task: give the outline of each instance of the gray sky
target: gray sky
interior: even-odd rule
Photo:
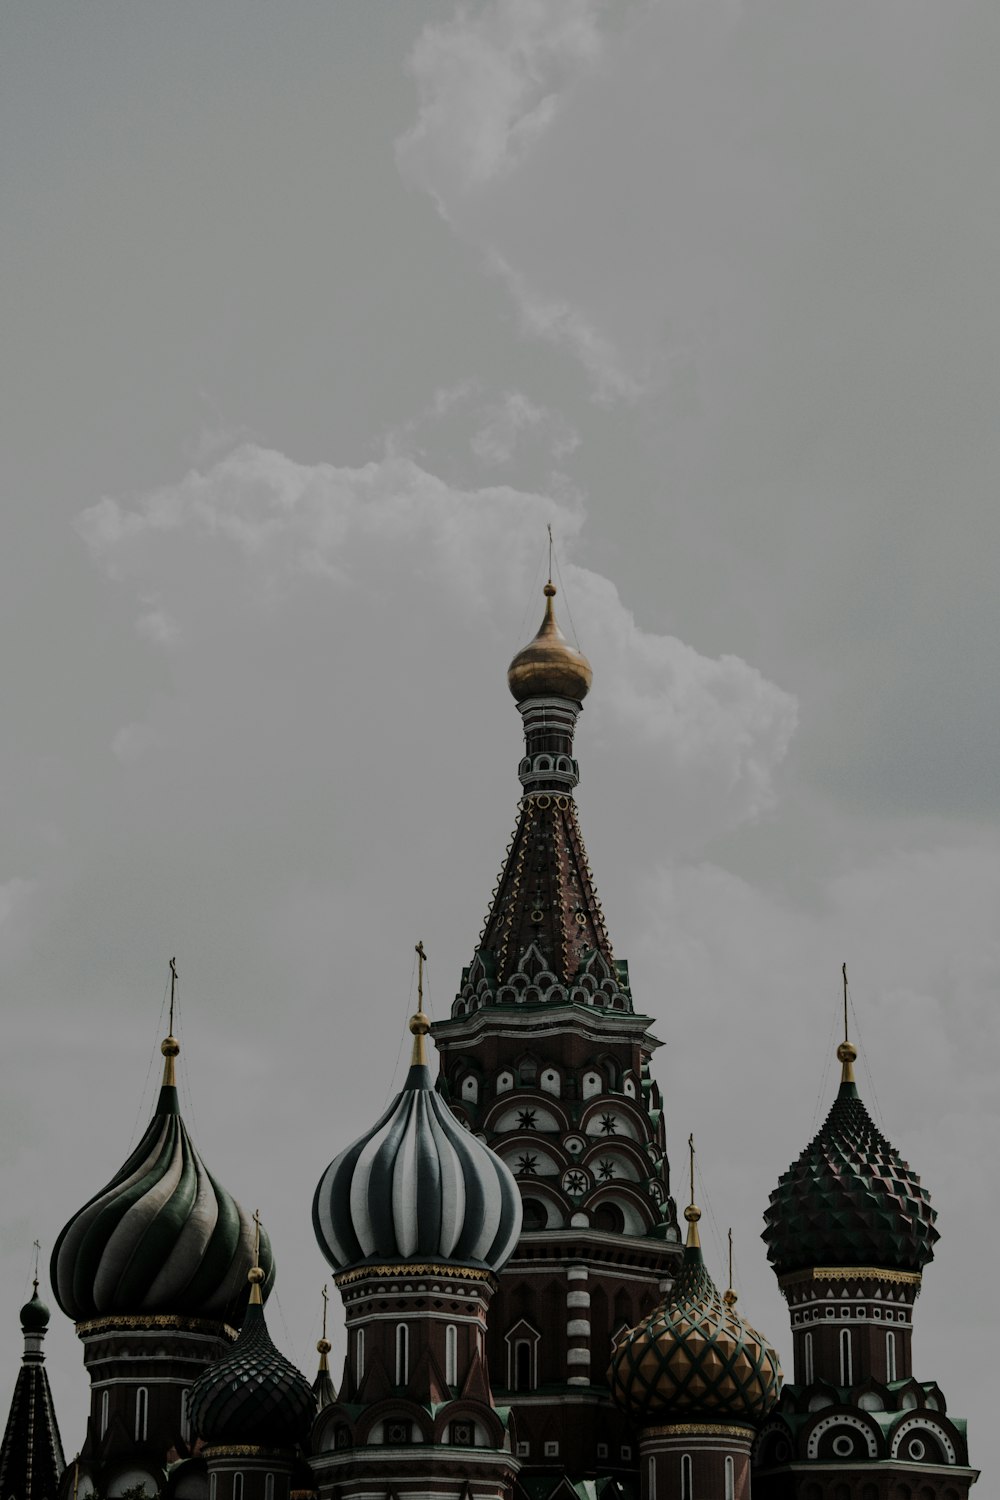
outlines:
[[[769,1188],[810,1137],[832,1094],[840,962],[849,962],[871,1109],[932,1192],[943,1237],[917,1312],[916,1366],[970,1422],[973,1462],[995,1467],[993,1348],[984,1319],[996,1209],[1000,844],[996,766],[1000,424],[1000,198],[996,77],[1000,14],[989,2],[541,0],[395,4],[37,5],[13,0],[1,21],[3,485],[0,968],[6,1007],[0,1146],[6,1212],[0,1238],[12,1329],[36,1235],[45,1243],[118,1168],[152,1104],[167,958],[180,963],[185,1112],[211,1170],[268,1222],[279,1266],[274,1336],[311,1373],[324,1270],[308,1221],[314,1182],[389,1093],[412,990],[413,942],[427,942],[434,1009],[444,1015],[473,947],[515,814],[520,724],[503,682],[507,660],[538,624],[545,523],[556,526],[566,603],[596,676],[578,735],[581,819],[617,952],[631,960],[635,1001],[654,1018],[673,1158],[693,1129],[712,1215],[735,1230],[742,1307],[791,1360],[787,1320],[758,1239]],[[81,1441],[86,1384],[73,1331],[58,1314],[48,1344],[66,1450]]]

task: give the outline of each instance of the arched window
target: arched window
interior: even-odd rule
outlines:
[[[265,1500],[274,1500],[275,1481],[275,1477],[273,1473],[267,1473],[265,1477],[265,1487],[264,1492]]]
[[[214,1472],[210,1474],[209,1489],[209,1500],[217,1500],[218,1480],[218,1474]]]
[[[458,1334],[456,1325],[448,1325],[446,1329],[445,1346],[445,1378],[447,1383],[452,1386],[457,1385],[458,1381],[457,1367],[458,1363]]]
[[[651,1455],[647,1461],[647,1479],[646,1500],[656,1500],[656,1460],[655,1455]]]
[[[813,1338],[812,1333],[806,1333],[804,1337],[803,1351],[804,1355],[804,1383],[809,1386],[814,1380],[814,1361]]]
[[[106,1389],[102,1394],[101,1401],[100,1431],[102,1436],[106,1433],[109,1422],[109,1410],[110,1402],[109,1393]]]
[[[135,1438],[136,1442],[145,1441],[147,1433],[148,1417],[148,1389],[140,1386],[136,1391],[135,1414]]]
[[[523,1391],[532,1389],[534,1384],[533,1379],[533,1352],[532,1343],[527,1339],[518,1339],[515,1344],[514,1359],[515,1389]]]
[[[405,1385],[408,1380],[409,1350],[409,1339],[408,1326],[404,1324],[398,1324],[396,1330],[396,1385]]]
[[[364,1329],[359,1329],[356,1334],[355,1341],[355,1380],[360,1384],[364,1376],[365,1370],[365,1334]]]
[[[889,1383],[897,1380],[897,1367],[895,1334],[887,1331],[886,1338],[886,1365],[887,1373],[886,1378]]]
[[[183,1442],[190,1443],[191,1431],[189,1414],[188,1410],[186,1393],[182,1391],[181,1398],[180,1434]]]
[[[681,1458],[681,1475],[680,1500],[693,1500],[693,1483],[692,1460],[690,1455],[684,1454]]]
[[[243,1473],[239,1471],[233,1474],[232,1495],[232,1500],[243,1500],[244,1490],[244,1478]]]
[[[840,1335],[840,1384],[846,1387],[853,1384],[853,1369],[851,1333],[849,1329],[842,1329]]]
[[[725,1460],[725,1500],[735,1500],[735,1468],[733,1456],[727,1456]]]

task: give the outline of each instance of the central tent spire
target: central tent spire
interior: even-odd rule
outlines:
[[[463,991],[471,985],[482,1003],[571,1002],[631,1011],[626,965],[616,963],[580,830],[573,794],[579,780],[579,767],[573,751],[576,723],[593,678],[588,659],[566,640],[556,620],[554,601],[558,592],[550,577],[544,586],[545,612],[535,637],[516,654],[508,670],[508,684],[524,723],[525,749],[517,771],[523,789],[518,821]]]

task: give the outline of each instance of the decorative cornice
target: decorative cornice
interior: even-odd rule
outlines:
[[[780,1276],[778,1282],[780,1289],[808,1282],[824,1281],[879,1280],[890,1284],[920,1286],[923,1273],[866,1266],[853,1267],[814,1267]]]
[[[664,1424],[642,1427],[641,1432],[643,1438],[663,1438],[676,1436],[697,1437],[730,1437],[742,1440],[751,1440],[755,1434],[755,1428],[749,1425],[701,1423],[690,1423]]]
[[[166,1329],[219,1336],[234,1340],[237,1336],[237,1331],[224,1322],[170,1314],[150,1314],[146,1315],[108,1315],[79,1322],[75,1325],[77,1336],[81,1338],[106,1332]]]
[[[253,1444],[221,1444],[206,1446],[201,1450],[201,1456],[207,1460],[229,1458],[291,1459],[294,1450]]]
[[[495,1287],[496,1279],[491,1270],[435,1263],[400,1263],[360,1266],[335,1274],[333,1278],[338,1288],[367,1278],[387,1280],[410,1280],[414,1278],[431,1276],[441,1279],[485,1282]]]

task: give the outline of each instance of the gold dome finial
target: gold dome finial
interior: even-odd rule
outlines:
[[[850,1042],[848,1032],[848,1008],[849,1002],[846,963],[842,964],[843,986],[844,1039],[838,1046],[836,1055],[842,1066],[841,1083],[855,1083],[853,1064],[857,1056],[857,1048]]]
[[[254,1227],[254,1264],[248,1272],[247,1279],[251,1287],[249,1305],[262,1305],[261,1285],[265,1279],[265,1273],[259,1263],[259,1258],[261,1221],[259,1210],[255,1210],[253,1217]]]
[[[695,1150],[692,1132],[689,1136],[690,1201],[684,1212],[684,1217],[688,1224],[688,1230],[686,1242],[687,1247],[700,1247],[700,1235],[697,1227],[701,1217],[701,1211],[694,1201],[694,1173]]]
[[[511,693],[519,704],[533,697],[560,697],[580,702],[589,691],[592,680],[592,669],[586,657],[569,645],[556,622],[553,603],[557,590],[552,580],[550,558],[550,575],[544,587],[545,609],[541,625],[533,640],[515,655],[508,670],[508,683]]]
[[[414,947],[418,957],[418,1009],[409,1022],[409,1029],[414,1038],[411,1056],[411,1065],[427,1065],[427,1052],[425,1038],[430,1030],[430,1021],[423,1008],[423,970],[427,957],[422,940]]]
[[[733,1308],[738,1300],[736,1291],[733,1286],[733,1234],[731,1226],[728,1230],[728,1286],[723,1295],[723,1300],[727,1308]]]
[[[320,1356],[319,1369],[322,1372],[328,1371],[328,1362],[327,1357],[333,1347],[327,1337],[327,1319],[329,1295],[325,1283],[320,1294],[323,1300],[322,1333],[321,1337],[317,1342],[316,1348]]]
[[[168,1034],[161,1043],[161,1052],[165,1059],[162,1086],[176,1087],[175,1065],[174,1061],[180,1050],[180,1045],[174,1034],[174,1019],[177,979],[176,958],[171,958],[169,965],[171,977],[170,984],[170,1002]]]

